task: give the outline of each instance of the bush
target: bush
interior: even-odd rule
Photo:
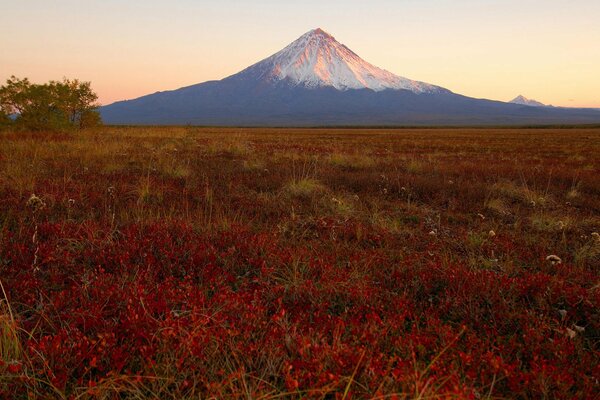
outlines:
[[[99,112],[95,110],[86,110],[81,116],[79,122],[81,129],[94,127],[101,126],[102,122],[101,117]]]
[[[12,76],[0,90],[0,113],[5,116],[4,121],[8,125],[12,124],[9,115],[16,115],[14,122],[16,127],[27,130],[39,131],[43,130],[62,131],[72,129],[79,129],[99,125],[101,121],[99,114],[95,111],[97,96],[93,91],[89,82],[81,82],[77,80],[64,79],[60,82],[56,81],[51,81],[45,84],[32,84],[27,78],[21,79]],[[0,121],[4,120],[0,117]]]

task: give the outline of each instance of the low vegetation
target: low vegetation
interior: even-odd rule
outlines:
[[[500,129],[330,130],[102,127],[73,134],[8,130],[0,138],[0,397],[66,399],[181,398],[474,398],[594,398],[599,391],[600,312],[600,131],[596,129]]]

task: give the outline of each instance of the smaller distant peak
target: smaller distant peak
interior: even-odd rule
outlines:
[[[529,106],[540,107],[546,106],[546,105],[536,100],[527,98],[522,95],[520,95],[515,98],[508,103],[510,103]]]

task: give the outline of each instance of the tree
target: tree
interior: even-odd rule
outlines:
[[[95,110],[97,106],[96,102],[98,97],[91,88],[90,82],[81,82],[77,79],[71,80],[64,78],[62,82],[52,81],[48,84],[50,90],[56,99],[56,107],[64,113],[68,119],[70,124],[74,125],[80,128],[89,127],[91,122],[95,122],[97,124],[100,120],[99,115]]]
[[[89,82],[81,82],[77,79],[71,80],[65,78],[61,81],[51,81],[45,84],[33,84],[26,78],[21,80],[13,76],[0,89],[0,112],[8,116],[12,115],[16,116],[14,124],[18,127],[30,130],[55,130],[60,131],[75,128],[84,128],[98,125],[101,121],[96,109],[98,105],[96,104],[97,96],[93,91]]]
[[[28,101],[28,93],[31,88],[31,84],[27,78],[21,80],[13,76],[6,81],[6,85],[0,87],[0,109],[5,115],[20,114],[26,110]]]
[[[0,110],[0,130],[2,130],[9,127],[10,126],[12,122],[9,116],[1,109]]]

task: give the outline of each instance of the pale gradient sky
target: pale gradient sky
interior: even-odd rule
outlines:
[[[552,105],[600,107],[600,0],[361,0],[250,1],[154,0],[0,0],[0,82],[13,74],[39,82],[66,77],[91,81],[103,104],[226,77],[276,52],[309,30],[322,27],[368,62],[402,76],[439,85],[464,95],[507,101],[520,94]]]

